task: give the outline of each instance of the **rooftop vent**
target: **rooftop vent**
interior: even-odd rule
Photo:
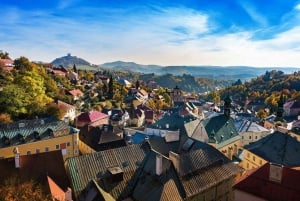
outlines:
[[[123,175],[124,173],[122,169],[118,166],[113,166],[115,167],[111,167],[107,168],[107,170],[109,173],[109,177],[111,182],[119,182],[123,180]]]

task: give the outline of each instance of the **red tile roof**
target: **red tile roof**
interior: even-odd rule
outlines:
[[[75,106],[69,104],[65,102],[58,100],[57,103],[57,105],[61,107],[67,111],[73,109],[75,109]]]
[[[10,59],[0,59],[0,63],[3,63],[6,67],[9,66],[13,66],[14,61]]]
[[[281,183],[275,182],[269,180],[270,164],[268,163],[254,171],[246,172],[244,176],[235,184],[235,188],[243,191],[257,196],[268,200],[277,201],[287,200],[292,201],[300,201],[300,187],[299,183],[300,177],[300,171],[293,169],[285,167],[282,168],[282,178]]]
[[[83,92],[82,91],[78,89],[75,89],[68,92],[73,96],[83,96]]]
[[[81,114],[78,116],[78,120],[84,122],[94,122],[98,120],[103,119],[108,117],[108,115],[97,111],[89,111],[91,112],[86,112]]]
[[[52,197],[56,199],[55,200],[61,201],[65,201],[65,192],[51,179],[48,175],[47,177],[48,183]]]

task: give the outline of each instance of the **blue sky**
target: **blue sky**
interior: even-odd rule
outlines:
[[[233,65],[264,66],[268,67],[279,66],[283,67],[287,66],[300,67],[300,0],[216,0],[212,1],[204,0],[174,0],[170,1],[133,0],[129,1],[113,0],[22,0],[0,0],[1,11],[0,32],[0,50],[8,52],[14,59],[23,56],[35,61],[42,61],[49,62],[68,53],[85,59],[94,64],[99,64],[116,60],[131,61],[143,64],[174,65],[217,65],[226,66]]]

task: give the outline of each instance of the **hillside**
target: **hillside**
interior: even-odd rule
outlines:
[[[117,62],[104,63],[99,66],[106,68],[123,71],[124,70],[128,71],[144,73],[153,73],[157,75],[171,74],[175,76],[179,75],[188,74],[192,75],[197,78],[198,77],[208,78],[213,79],[221,79],[236,80],[240,79],[243,81],[249,80],[263,74],[267,71],[275,70],[284,72],[288,74],[299,71],[300,68],[292,67],[262,67],[236,66],[225,66],[227,67],[221,66],[170,66],[148,65],[143,65],[132,62],[115,61]]]
[[[75,64],[77,66],[90,66],[90,63],[87,61],[81,58],[75,56],[71,56],[69,53],[67,56],[62,56],[64,57],[57,58],[50,63],[56,66],[60,66],[61,65],[65,67],[71,67]]]

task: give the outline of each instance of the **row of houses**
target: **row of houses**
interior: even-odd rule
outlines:
[[[299,174],[298,169],[300,165],[297,153],[300,149],[297,134],[288,128],[282,129],[273,121],[272,127],[265,128],[255,123],[254,118],[231,113],[231,100],[228,96],[224,101],[223,109],[219,112],[206,112],[203,106],[193,100],[187,101],[177,86],[172,94],[175,107],[165,110],[158,114],[145,105],[149,95],[144,91],[138,89],[134,99],[137,103],[132,112],[122,110],[92,111],[73,115],[74,107],[58,100],[54,103],[68,107],[65,118],[74,118],[74,125],[70,126],[66,121],[49,118],[26,121],[21,121],[10,124],[1,125],[1,136],[0,155],[2,168],[8,171],[13,164],[18,171],[29,174],[30,170],[28,161],[33,161],[39,165],[41,171],[31,173],[32,177],[45,177],[50,192],[55,199],[62,200],[214,200],[299,200],[299,191],[294,183]],[[55,157],[55,162],[63,166],[63,170],[57,170],[48,164],[54,161],[51,157]],[[127,127],[133,124],[138,128]],[[59,180],[68,180],[65,184]],[[56,171],[65,172],[58,175]],[[3,174],[1,182],[6,178]],[[153,117],[147,119],[147,114]],[[7,175],[14,175],[13,171]]]

